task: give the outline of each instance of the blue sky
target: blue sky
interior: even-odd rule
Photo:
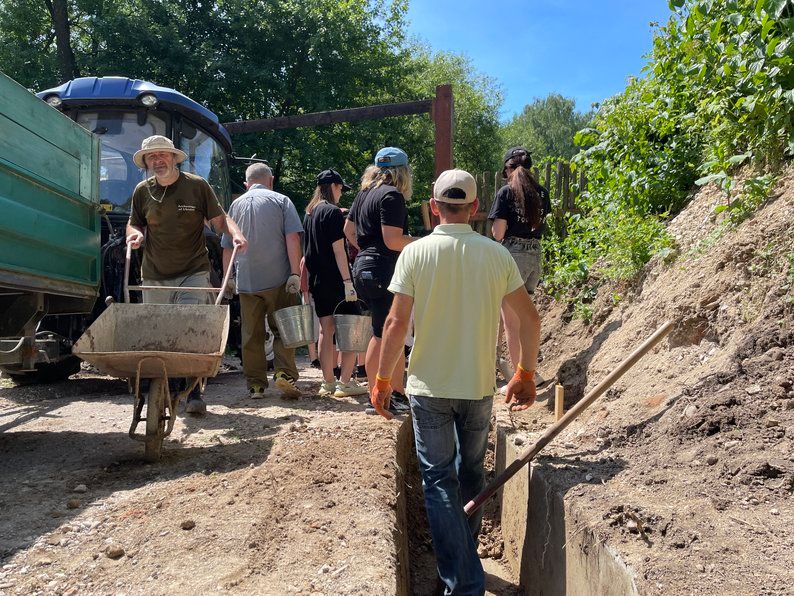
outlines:
[[[424,41],[435,51],[448,51],[468,55],[477,71],[493,76],[501,87],[505,97],[501,117],[508,119],[537,97],[544,97],[553,91],[575,100],[578,110],[587,111],[591,105],[623,90],[629,75],[639,76],[652,45],[651,21],[665,23],[671,14],[666,0],[523,0],[486,2],[482,0],[410,0],[408,16],[410,34]]]

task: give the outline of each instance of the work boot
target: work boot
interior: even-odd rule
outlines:
[[[202,416],[207,413],[207,405],[201,397],[201,390],[197,385],[196,388],[188,394],[185,404],[185,414],[192,414],[195,416]]]

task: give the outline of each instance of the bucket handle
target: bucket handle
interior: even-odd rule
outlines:
[[[359,312],[368,312],[369,310],[365,301],[358,299],[355,302],[356,306],[360,303],[364,305],[364,309],[359,308]],[[332,314],[336,316],[336,312],[340,305],[344,304],[347,300],[341,300],[336,306]]]

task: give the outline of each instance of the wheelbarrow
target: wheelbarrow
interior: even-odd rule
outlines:
[[[124,282],[124,303],[112,303],[83,334],[73,347],[73,353],[106,374],[127,379],[135,396],[132,422],[129,431],[130,438],[145,443],[145,460],[153,462],[160,460],[163,441],[173,430],[178,404],[199,384],[203,387],[207,378],[217,375],[224,353],[229,329],[229,307],[220,303],[233,266],[236,247],[220,288],[177,288],[181,291],[217,292],[218,296],[213,305],[147,304],[129,304],[129,290],[162,290],[171,288],[127,285],[131,252],[129,245],[127,249]],[[192,380],[183,391],[171,393],[168,379],[188,376]],[[150,379],[145,397],[141,389],[141,379]],[[137,432],[140,422],[145,422],[145,434]]]

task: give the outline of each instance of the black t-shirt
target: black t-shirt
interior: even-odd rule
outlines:
[[[538,229],[532,230],[529,225],[527,218],[519,214],[516,208],[513,192],[508,185],[504,185],[497,191],[495,199],[488,216],[488,220],[503,219],[508,223],[504,238],[514,237],[528,239],[533,238],[540,239],[545,228],[545,218],[551,211],[551,204],[548,191],[545,187],[539,185],[538,189],[541,197],[541,210],[540,225]]]
[[[309,273],[309,285],[313,287],[325,282],[339,282],[340,276],[332,246],[334,242],[344,238],[344,217],[339,207],[324,201],[315,206],[310,214],[305,215],[303,224],[305,232],[303,240],[305,263]]]
[[[393,267],[397,260],[399,253],[388,248],[384,241],[381,226],[385,225],[401,228],[406,235],[408,231],[408,214],[403,195],[394,186],[383,185],[360,192],[354,201],[347,218],[355,224],[357,240],[360,250],[356,259],[372,263],[373,267],[379,267],[385,265]]]

